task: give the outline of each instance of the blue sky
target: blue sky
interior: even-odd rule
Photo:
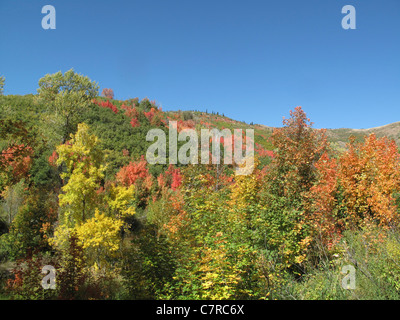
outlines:
[[[5,94],[19,94],[36,93],[39,79],[46,74],[72,69],[98,82],[101,88],[113,88],[117,99],[144,98],[155,100],[166,110],[200,110],[217,111],[237,120],[275,126],[281,126],[283,116],[288,116],[289,110],[301,105],[317,127],[336,128],[340,127],[365,128],[383,125],[400,120],[400,0],[282,0],[278,1],[190,0],[115,0],[111,1],[89,0],[0,0],[0,73],[6,77]],[[357,11],[357,30],[342,30],[341,21],[344,16],[341,12],[343,5],[353,5]],[[42,30],[42,6],[52,4],[56,10],[56,30]]]

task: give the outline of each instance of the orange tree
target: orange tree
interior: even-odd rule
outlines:
[[[312,232],[308,215],[308,204],[310,190],[317,178],[316,165],[322,154],[328,151],[328,143],[324,130],[313,129],[312,124],[301,107],[296,107],[294,111],[290,112],[291,118],[283,120],[283,127],[274,130],[271,141],[275,148],[273,160],[266,172],[264,186],[261,195],[263,205],[259,229],[260,237],[260,245],[271,255],[270,259],[274,259],[286,268],[302,272],[304,269],[302,265],[307,256],[307,250],[312,240]]]
[[[308,207],[308,214],[309,222],[311,227],[314,247],[320,253],[326,253],[331,250],[340,238],[342,229],[340,214],[338,207],[338,203],[340,203],[341,194],[339,189],[338,180],[338,166],[336,158],[332,158],[325,152],[315,164],[317,176],[317,180],[310,190],[307,201]]]
[[[344,199],[342,205],[345,216],[345,223],[348,228],[354,228],[359,226],[363,223],[371,222],[375,222],[384,227],[395,226],[398,222],[398,214],[396,205],[394,195],[400,191],[400,161],[398,149],[394,141],[385,137],[378,139],[373,133],[365,138],[364,143],[357,143],[353,138],[350,143],[348,151],[340,157],[340,166],[338,174],[339,182],[343,191],[343,195]]]

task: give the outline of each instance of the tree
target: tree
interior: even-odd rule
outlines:
[[[102,96],[107,98],[109,99],[113,99],[114,97],[114,93],[113,89],[108,88],[104,88],[102,91]]]
[[[296,107],[294,111],[290,111],[291,118],[283,120],[283,128],[274,129],[271,140],[276,149],[273,164],[275,171],[272,178],[276,181],[277,191],[280,195],[285,196],[298,198],[305,192],[309,190],[316,178],[315,164],[323,153],[327,151],[328,145],[327,138],[325,134],[326,130],[318,130],[312,128],[312,124],[301,107]]]
[[[64,208],[64,223],[71,225],[80,224],[93,215],[99,198],[96,191],[100,188],[100,182],[104,175],[105,166],[103,165],[104,155],[99,145],[98,138],[90,133],[90,127],[83,123],[78,125],[78,130],[76,134],[71,136],[71,140],[64,144],[57,147],[58,158],[56,163],[59,165],[65,164],[67,170],[60,176],[68,182],[62,188],[63,194],[60,194],[59,199],[60,207]]]
[[[26,186],[24,181],[22,180],[16,184],[11,186],[7,186],[1,195],[4,200],[0,203],[2,208],[3,214],[5,215],[5,219],[8,225],[10,226],[14,218],[17,214],[20,208],[23,203],[25,196],[25,190]]]
[[[118,183],[125,187],[135,186],[134,190],[136,194],[136,202],[139,207],[144,207],[147,205],[149,196],[153,185],[153,176],[149,172],[146,159],[142,156],[140,160],[135,162],[131,162],[126,166],[122,167],[116,175],[116,179]]]
[[[50,111],[55,115],[60,126],[62,141],[64,144],[70,133],[74,132],[80,116],[83,111],[87,108],[93,98],[97,97],[99,87],[96,82],[91,81],[88,77],[75,73],[72,69],[62,74],[61,70],[54,74],[48,74],[39,80],[39,90],[38,88],[39,97],[45,101],[50,108]]]
[[[5,78],[4,76],[0,76],[0,95],[3,95],[4,91]]]
[[[383,227],[393,226],[398,223],[398,218],[397,207],[395,203],[394,194],[400,192],[400,156],[395,142],[385,137],[378,139],[374,133],[365,138],[364,143],[357,143],[353,138],[349,145],[349,149],[340,159],[340,166],[338,176],[339,181],[343,191],[344,200],[342,206],[345,212],[347,226],[353,228],[359,226],[361,222],[366,222],[371,219],[377,222]]]
[[[0,120],[0,142],[2,149],[0,152],[0,193],[6,185],[10,185],[18,182],[22,178],[27,175],[29,169],[32,161],[33,149],[36,145],[34,134],[35,134],[32,130],[28,130],[22,122],[8,119]]]
[[[110,217],[108,217],[96,210],[94,217],[89,219],[85,222],[76,228],[76,233],[79,240],[79,244],[85,251],[89,264],[93,264],[97,268],[101,269],[106,265],[107,257],[112,257],[118,250],[120,246],[120,232],[123,225],[123,221]]]
[[[309,220],[307,216],[307,211],[309,207],[309,198],[310,188],[314,185],[317,175],[315,165],[323,153],[328,152],[328,144],[325,130],[317,130],[312,128],[312,124],[301,107],[296,107],[294,111],[290,111],[291,118],[284,119],[282,128],[274,129],[271,140],[275,148],[271,165],[266,176],[266,185],[262,192],[265,205],[262,215],[265,222],[265,237],[268,247],[279,253],[278,255],[288,267],[296,266],[300,268],[305,260],[308,247],[311,242]]]
[[[338,200],[338,166],[336,158],[330,158],[327,153],[324,153],[315,165],[317,172],[317,180],[310,190],[310,205],[309,216],[311,227],[314,233],[313,237],[320,249],[331,249],[337,242],[340,238],[341,233],[340,222],[337,211]]]

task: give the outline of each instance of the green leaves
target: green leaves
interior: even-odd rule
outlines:
[[[99,87],[98,84],[90,80],[87,76],[83,76],[76,73],[72,69],[62,74],[61,71],[54,74],[45,76],[39,80],[39,87],[38,92],[41,99],[45,101],[52,115],[61,119],[61,129],[60,133],[64,143],[70,133],[74,132],[82,112],[90,104],[91,100],[97,96]]]
[[[4,76],[0,76],[0,95],[3,95],[4,90],[5,78]]]

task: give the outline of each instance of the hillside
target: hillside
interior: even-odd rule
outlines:
[[[95,131],[108,142],[106,148],[120,150],[119,141],[126,140],[130,135],[134,135],[136,143],[140,135],[144,139],[145,133],[144,128],[133,130],[135,123],[132,119],[131,109],[136,105],[138,110],[143,112],[137,124],[138,129],[140,122],[148,123],[144,127],[149,129],[148,124],[152,127],[163,126],[170,120],[178,121],[178,126],[200,129],[204,128],[231,129],[255,129],[255,148],[258,153],[264,153],[274,149],[269,140],[274,128],[263,124],[252,124],[229,118],[222,114],[196,111],[185,111],[179,110],[162,112],[155,101],[150,101],[146,98],[141,101],[137,98],[124,101],[120,100],[108,100],[102,97],[98,97],[92,106],[82,117],[91,124],[96,123]],[[35,95],[13,96],[3,96],[3,114],[30,124],[36,128],[44,120],[44,115],[47,111],[41,104]],[[334,149],[341,151],[345,149],[350,137],[354,136],[360,142],[364,136],[374,133],[379,137],[387,136],[398,144],[400,143],[400,121],[388,125],[366,129],[355,129],[347,128],[327,129],[327,136]],[[144,153],[144,147],[130,143],[130,152],[138,156]],[[161,122],[155,119],[151,126],[152,108],[157,111],[157,119],[161,118]],[[110,132],[114,132],[114,139]]]
[[[247,299],[327,298],[351,299],[350,292],[338,288],[327,294],[321,292],[319,282],[331,289],[335,270],[323,267],[348,265],[355,260],[367,261],[372,267],[366,271],[376,279],[385,275],[382,256],[375,252],[392,256],[393,241],[389,238],[373,251],[363,247],[366,237],[379,238],[390,221],[400,221],[398,205],[400,192],[400,157],[396,144],[371,136],[353,148],[356,152],[330,153],[328,142],[321,132],[310,130],[310,122],[301,107],[296,107],[283,127],[272,135],[274,128],[230,119],[223,114],[194,111],[165,111],[154,101],[136,98],[122,101],[108,97],[99,97],[95,85],[82,76],[70,73],[47,76],[41,83],[40,95],[0,96],[0,297],[15,299]],[[169,146],[171,129],[176,124],[178,132],[184,129],[253,129],[257,163],[247,175],[235,175],[233,164],[170,164],[171,157],[162,164],[152,164],[145,158],[152,142],[146,140],[150,129],[158,129],[158,140]],[[366,130],[332,129],[326,132],[335,150],[343,150],[351,134],[358,139],[372,132],[398,139],[399,125],[395,124]],[[58,266],[57,291],[46,291],[37,280],[43,266]],[[369,285],[366,277],[359,294],[365,298],[386,293]],[[392,280],[384,280],[382,288],[390,288],[392,297],[399,298],[397,282],[400,276],[398,271]],[[69,90],[58,92],[59,78],[68,80]],[[373,220],[379,230],[369,229]],[[391,261],[400,259],[397,252]],[[179,140],[178,149],[186,143]]]
[[[261,124],[254,124],[254,125],[231,119],[222,115],[205,113],[194,111],[178,111],[169,113],[174,114],[178,114],[180,113],[193,115],[193,119],[196,124],[204,125],[205,123],[207,127],[214,127],[219,129],[223,128],[227,128],[231,129],[240,128],[244,130],[250,128],[255,130],[255,141],[260,144],[268,150],[272,150],[271,144],[267,141],[272,132],[274,127]],[[353,136],[359,141],[369,134],[374,133],[379,137],[385,136],[394,140],[398,145],[400,142],[400,122],[395,122],[387,125],[372,128],[364,129],[339,128],[335,129],[326,129],[328,139],[334,148],[341,150],[345,149],[350,137]]]
[[[400,140],[400,122],[396,122],[382,126],[366,129],[351,129],[347,128],[333,129],[328,129],[327,131],[328,137],[331,142],[335,143],[341,147],[345,147],[345,143],[347,142],[349,137],[353,135],[359,140],[364,136],[374,133],[379,137],[385,136],[389,138],[394,140],[399,146]]]

